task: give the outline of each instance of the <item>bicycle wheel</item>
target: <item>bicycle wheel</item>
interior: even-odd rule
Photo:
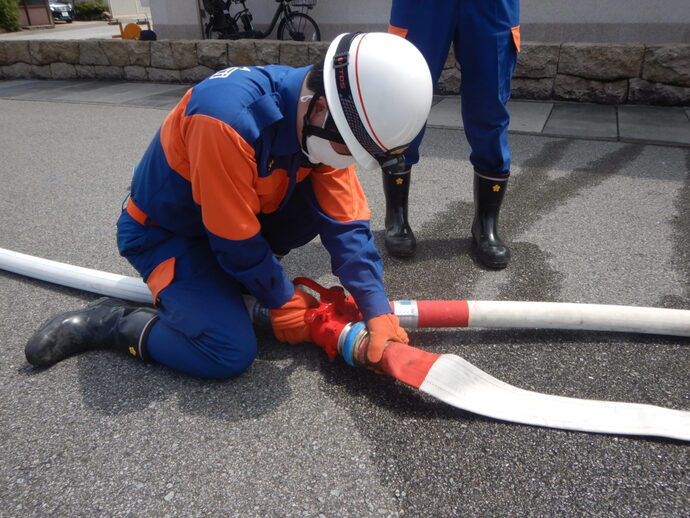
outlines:
[[[293,12],[287,17],[282,19],[277,30],[277,39],[282,40],[307,41],[321,41],[320,30],[315,20],[308,15],[298,12]]]
[[[213,22],[211,21],[205,25],[204,33],[205,37],[205,39],[213,39],[213,32],[212,28]]]

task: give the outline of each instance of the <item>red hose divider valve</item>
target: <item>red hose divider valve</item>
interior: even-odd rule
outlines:
[[[326,288],[309,278],[300,277],[293,280],[295,285],[302,285],[319,294],[319,306],[308,310],[305,314],[305,322],[309,325],[312,341],[324,350],[329,357],[333,358],[338,355],[338,342],[345,327],[354,322],[362,321],[363,317],[352,297],[346,296],[344,288],[340,286],[334,286],[330,288]]]

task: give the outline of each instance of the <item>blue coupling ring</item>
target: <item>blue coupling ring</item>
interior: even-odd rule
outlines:
[[[355,340],[362,330],[366,328],[366,324],[360,321],[352,325],[347,335],[346,336],[341,349],[341,355],[348,364],[353,367],[358,367],[358,366],[353,357],[353,349],[355,344]]]

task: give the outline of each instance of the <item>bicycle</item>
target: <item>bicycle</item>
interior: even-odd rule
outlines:
[[[204,28],[204,34],[207,39],[240,39],[251,38],[262,39],[270,35],[280,19],[276,33],[279,40],[309,41],[321,41],[320,30],[315,20],[304,12],[292,8],[308,10],[312,9],[316,3],[316,0],[302,0],[293,4],[293,0],[275,0],[278,4],[268,29],[264,31],[255,29],[252,22],[253,16],[246,4],[246,0],[204,0],[204,8],[210,17]],[[241,8],[236,13],[232,14],[230,8],[232,4],[241,4]]]

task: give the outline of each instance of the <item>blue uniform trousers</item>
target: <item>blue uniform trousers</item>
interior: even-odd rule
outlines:
[[[228,378],[241,374],[253,361],[256,354],[256,339],[250,318],[243,301],[240,284],[224,271],[217,261],[206,237],[187,237],[176,235],[152,223],[141,224],[133,219],[124,209],[117,223],[118,248],[122,254],[146,280],[157,265],[175,256],[174,280],[157,295],[158,320],[152,327],[146,342],[147,351],[153,360],[177,371],[203,378]],[[316,213],[305,203],[302,193],[309,181],[297,185],[292,197],[283,209],[270,215],[261,216],[262,234],[276,253],[286,253],[291,249],[304,245],[318,234]]]
[[[510,153],[507,135],[509,115],[505,105],[510,95],[510,82],[516,63],[519,40],[519,0],[393,0],[390,23],[392,27],[407,30],[406,38],[420,50],[428,62],[434,84],[438,82],[452,42],[462,75],[461,108],[466,137],[471,147],[470,161],[477,171],[492,176],[508,176],[510,169]],[[406,152],[406,161],[409,166],[419,161],[418,148],[424,133],[423,129]]]

